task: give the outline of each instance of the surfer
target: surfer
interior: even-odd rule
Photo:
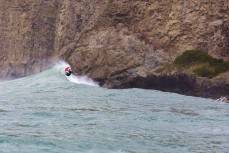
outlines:
[[[72,73],[72,71],[70,67],[69,66],[65,68],[65,74],[66,76],[70,76]]]

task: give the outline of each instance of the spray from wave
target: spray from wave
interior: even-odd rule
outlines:
[[[65,77],[71,82],[78,84],[83,84],[93,86],[99,86],[97,82],[96,82],[84,75],[85,76],[81,76],[72,74],[73,75],[67,76]],[[54,68],[58,70],[61,74],[65,75],[64,69],[69,66],[72,67],[69,64],[64,61],[59,61],[55,64]]]

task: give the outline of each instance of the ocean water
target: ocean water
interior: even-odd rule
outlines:
[[[224,153],[229,152],[229,105],[209,99],[198,98],[163,92],[153,90],[133,89],[117,90],[100,88],[95,82],[84,76],[72,76],[68,78],[63,74],[62,70],[65,65],[62,63],[49,70],[36,75],[16,80],[4,82],[0,82],[0,153],[88,153],[190,153],[210,153]]]

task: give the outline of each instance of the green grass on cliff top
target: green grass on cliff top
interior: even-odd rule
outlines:
[[[214,58],[212,57],[206,52],[198,50],[187,50],[181,55],[176,58],[174,62],[176,66],[189,67],[189,68],[198,65],[193,71],[193,72],[199,76],[203,77],[212,78],[216,76],[229,70],[229,61],[226,62],[221,59]]]

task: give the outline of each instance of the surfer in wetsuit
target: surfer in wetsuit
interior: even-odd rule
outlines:
[[[72,71],[70,67],[69,66],[65,68],[65,74],[66,76],[70,76],[72,73]]]

